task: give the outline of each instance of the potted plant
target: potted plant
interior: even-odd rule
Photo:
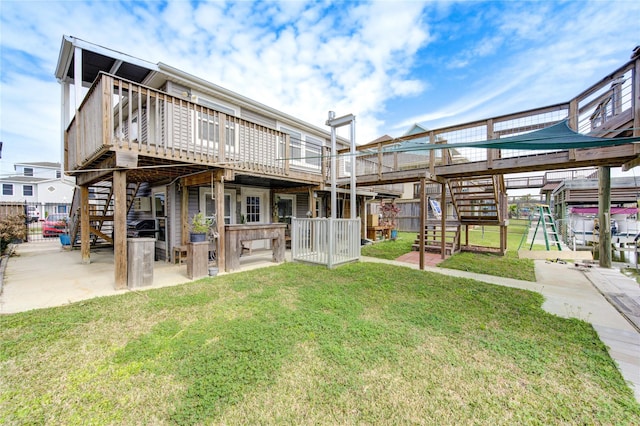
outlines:
[[[397,230],[396,228],[397,224],[396,220],[400,210],[393,201],[390,203],[386,203],[382,200],[380,206],[380,210],[381,214],[380,225],[390,227],[390,238],[394,241],[397,237]]]
[[[202,242],[206,241],[207,234],[209,229],[212,225],[212,220],[205,217],[203,212],[199,212],[193,216],[191,223],[190,242]]]

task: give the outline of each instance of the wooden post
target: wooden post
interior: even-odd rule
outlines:
[[[487,162],[487,168],[492,170],[493,166],[493,161],[495,156],[496,150],[491,148],[486,148]],[[487,122],[487,140],[491,140],[494,139],[494,132],[493,119],[489,119]]]
[[[569,118],[568,124],[569,128],[577,132],[578,130],[578,121],[579,107],[577,99],[573,99],[569,104],[568,118]],[[576,157],[576,149],[569,149],[568,153],[570,161],[575,161]]]
[[[224,182],[223,173],[217,173],[215,177],[214,186],[216,206],[216,215],[217,221],[216,221],[218,237],[217,248],[217,260],[218,268],[224,268],[226,256],[225,249],[225,240],[226,236],[225,233],[224,210]]]
[[[446,254],[446,213],[447,209],[446,202],[446,183],[443,181],[441,184],[441,244],[441,258],[445,260]]]
[[[633,117],[633,136],[640,136],[640,56],[636,54],[635,61],[635,65],[633,70],[632,95]]]
[[[436,157],[436,151],[432,149],[432,150],[429,151],[429,173],[432,175],[436,174],[435,173]],[[429,139],[430,137],[429,143],[431,144],[435,144],[436,140],[435,135],[433,131],[432,130],[429,134]]]
[[[114,214],[114,252],[115,274],[115,289],[123,289],[127,288],[127,228],[126,220],[127,210],[126,171],[113,171]]]
[[[611,184],[610,171],[610,167],[606,166],[601,166],[598,171],[599,181],[599,187],[598,191],[599,199],[598,207],[599,211],[599,223],[600,227],[599,238],[599,266],[605,268],[611,268],[611,240],[610,217]]]
[[[420,190],[420,208],[419,231],[419,242],[420,270],[424,270],[425,264],[424,265],[425,243],[425,229],[426,207],[426,190],[425,186],[426,180],[423,176],[420,180],[419,188]]]
[[[81,250],[82,264],[90,264],[90,223],[89,200],[89,187],[86,185],[82,185],[80,189],[80,207],[81,211],[80,216],[80,230]]]
[[[465,246],[468,247],[469,247],[469,225],[465,225]]]
[[[208,275],[208,253],[209,245],[208,241],[192,243],[187,244],[187,277],[190,279],[197,279]]]
[[[311,212],[311,218],[315,218],[316,216],[316,200],[314,196],[314,188],[310,187],[308,190],[308,211]]]
[[[189,191],[189,187],[182,183],[181,186],[181,195],[182,193],[181,202],[181,244],[186,245],[189,241],[189,226],[188,207]]]
[[[377,166],[378,170],[378,179],[382,181],[383,165],[383,160],[382,145],[380,142],[377,147],[377,156],[378,162]]]

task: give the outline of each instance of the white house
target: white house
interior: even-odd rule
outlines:
[[[60,163],[50,162],[24,162],[26,163],[14,163],[15,175],[0,178],[2,189],[0,196],[0,202],[7,203],[24,203],[30,207],[35,215],[43,218],[50,213],[68,213],[75,186],[73,178],[67,177],[62,179]]]

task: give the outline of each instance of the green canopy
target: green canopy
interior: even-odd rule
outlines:
[[[508,149],[519,150],[558,150],[580,148],[590,148],[620,145],[636,142],[640,142],[640,137],[603,138],[590,136],[581,134],[569,128],[567,119],[545,128],[520,135],[483,141],[463,142],[444,145],[440,144],[422,144],[418,146],[410,141],[385,149],[385,152],[406,152],[422,150],[430,150],[455,147]]]

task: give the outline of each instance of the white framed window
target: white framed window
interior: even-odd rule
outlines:
[[[13,194],[13,184],[2,184],[2,195],[8,196],[12,196]]]
[[[23,175],[26,176],[30,176],[30,177],[34,176],[34,169],[29,167],[25,167],[23,170]]]
[[[305,151],[306,165],[315,169],[321,169],[321,159],[323,143],[321,140],[308,136],[306,136],[305,145]]]
[[[219,147],[220,139],[219,135],[220,115],[213,111],[196,111],[195,114],[197,142],[197,146],[201,146],[206,149],[218,151]],[[239,135],[234,115],[227,115],[225,121],[225,138],[223,142],[225,146],[225,154],[230,155],[234,154],[238,151],[239,145]]]
[[[350,153],[345,153],[338,158],[339,163],[342,165],[342,172],[341,176],[351,176],[351,169],[352,157]]]
[[[211,188],[201,186],[199,194],[199,205],[200,211],[204,213],[207,218],[212,219],[215,215],[217,221],[216,208],[216,202],[215,198],[212,194]],[[223,216],[224,224],[234,224],[235,222],[236,190],[229,189],[224,191],[224,212]]]
[[[281,126],[280,131],[289,135],[290,139],[290,162],[293,164],[303,166],[306,168],[321,169],[321,158],[323,141],[307,135],[303,135],[301,132]]]
[[[31,197],[34,195],[33,190],[33,186],[31,185],[23,185],[23,196],[27,197]]]
[[[262,201],[260,196],[254,195],[247,196],[245,201],[246,209],[246,223],[257,223],[261,221],[262,205]]]
[[[290,159],[290,163],[303,165],[302,144],[302,133],[296,131],[282,126],[279,130],[289,135],[289,139],[290,149],[289,153]]]

